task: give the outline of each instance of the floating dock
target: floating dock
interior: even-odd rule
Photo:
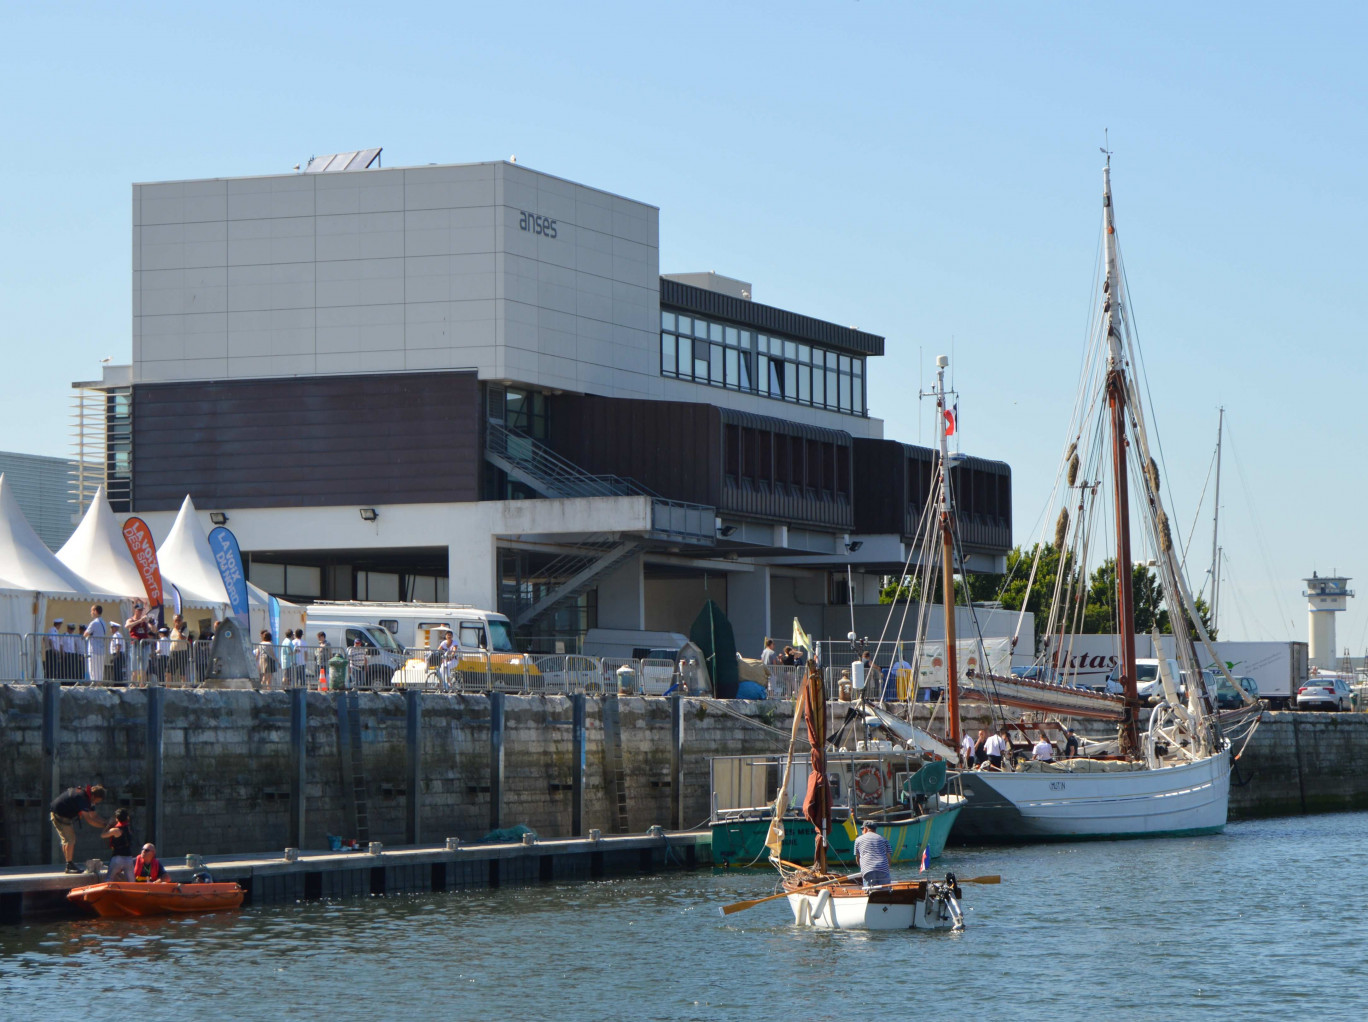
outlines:
[[[270,854],[202,857],[203,866],[163,861],[172,880],[188,882],[198,869],[207,869],[217,881],[236,881],[248,891],[243,905],[265,905],[403,893],[416,893],[653,873],[668,870],[691,870],[711,863],[711,838],[708,830],[668,832],[656,828],[646,834],[543,840],[518,843],[383,848],[374,854],[367,851],[301,851],[292,859]],[[66,874],[58,867],[19,867],[0,871],[0,923],[16,924],[39,916],[85,916],[65,895],[74,888],[99,881],[90,874]]]

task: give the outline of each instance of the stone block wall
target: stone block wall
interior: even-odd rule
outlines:
[[[158,850],[165,856],[278,850],[288,843],[290,795],[290,712],[287,692],[164,691],[163,770],[163,833]],[[433,844],[449,836],[476,841],[490,829],[490,701],[485,695],[424,694],[421,698],[422,736],[420,839]],[[136,839],[145,835],[147,703],[145,690],[67,688],[61,693],[58,769],[60,787],[101,783],[114,793],[102,813],[124,804],[132,809]],[[572,827],[573,737],[571,702],[558,696],[506,696],[503,824],[527,824],[544,837],[569,836]],[[42,692],[35,686],[0,686],[0,822],[6,841],[1,846],[10,864],[36,864],[48,819],[42,776]],[[401,693],[362,693],[359,697],[362,754],[372,840],[401,845],[405,837],[407,762],[406,705]],[[670,705],[666,700],[632,697],[617,700],[630,831],[671,824]],[[305,848],[326,848],[328,834],[352,837],[343,773],[336,694],[308,693]],[[702,700],[685,700],[685,819],[691,825],[706,821],[709,803],[708,756],[780,750],[785,742]],[[601,698],[586,703],[585,830],[616,831],[616,806],[610,803]],[[789,706],[737,703],[739,715],[775,722],[786,734],[792,718]],[[77,859],[107,855],[107,847],[88,826],[80,832]]]
[[[288,693],[165,690],[163,748],[163,835],[159,849],[167,856],[279,850],[287,844],[290,800],[290,717]],[[1368,714],[1267,713],[1232,775],[1231,818],[1368,808]],[[490,700],[484,695],[425,694],[421,697],[422,735],[420,839],[431,844],[450,836],[476,841],[490,829]],[[142,690],[67,688],[61,694],[58,763],[60,787],[101,782],[115,794],[105,812],[120,804],[132,807],[136,837],[145,834],[146,693]],[[503,824],[527,824],[544,837],[569,836],[572,824],[573,738],[571,702],[559,696],[506,696]],[[36,863],[48,815],[42,779],[42,692],[34,686],[0,686],[0,850],[12,865]],[[685,699],[683,816],[690,827],[706,823],[711,801],[709,760],[712,756],[781,752],[792,725],[791,703],[724,703]],[[629,831],[671,824],[670,702],[659,698],[621,697],[617,701]],[[405,839],[407,738],[405,697],[399,693],[362,693],[359,698],[363,761],[372,840],[401,845]],[[326,848],[327,834],[352,837],[340,752],[337,695],[308,693],[305,848]],[[614,833],[618,816],[611,800],[602,699],[586,702],[585,828]],[[93,828],[82,828],[77,859],[108,853]],[[832,727],[845,717],[844,704],[831,705]],[[987,725],[975,717],[965,727]]]
[[[1258,729],[1232,771],[1230,817],[1241,818],[1332,811],[1368,809],[1368,713],[1265,712]]]

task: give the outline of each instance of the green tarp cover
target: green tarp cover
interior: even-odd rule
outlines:
[[[531,834],[535,840],[539,835],[532,829],[520,823],[511,827],[497,829],[488,833],[482,838],[480,843],[521,843],[525,834]]]
[[[714,601],[708,600],[692,626],[689,637],[701,650],[711,680],[714,696],[718,698],[736,699],[739,680],[734,631],[725,614]]]
[[[943,761],[932,761],[920,769],[904,783],[904,792],[909,795],[931,795],[940,792],[945,785],[947,774],[947,764]]]

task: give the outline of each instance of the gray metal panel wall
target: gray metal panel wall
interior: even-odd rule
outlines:
[[[133,399],[134,507],[146,511],[175,509],[188,492],[199,506],[249,508],[477,501],[483,461],[479,383],[474,372],[435,372],[222,381],[195,381],[135,385]]]
[[[72,461],[64,458],[4,452],[0,456],[0,470],[30,525],[48,547],[55,551],[63,545],[75,529],[73,517],[77,509],[71,495],[72,484],[71,475]],[[99,465],[91,467],[98,474]]]

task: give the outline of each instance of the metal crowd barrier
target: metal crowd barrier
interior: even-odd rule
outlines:
[[[475,694],[496,691],[518,694],[662,695],[679,684],[691,695],[706,694],[707,688],[700,666],[663,659],[600,658],[570,653],[540,654],[496,654],[467,650],[446,659],[437,649],[411,648],[400,653],[368,647],[360,649],[277,642],[250,644],[247,652],[257,666],[259,688],[266,690],[300,688],[328,690],[343,688],[376,691],[408,689]],[[52,678],[72,685],[202,687],[214,668],[211,640],[181,641],[165,638],[132,642],[121,636],[90,644],[76,636],[31,634],[0,633],[0,683],[33,683]],[[792,698],[804,669],[778,666],[770,671],[769,698]],[[340,654],[342,665],[331,662]]]

